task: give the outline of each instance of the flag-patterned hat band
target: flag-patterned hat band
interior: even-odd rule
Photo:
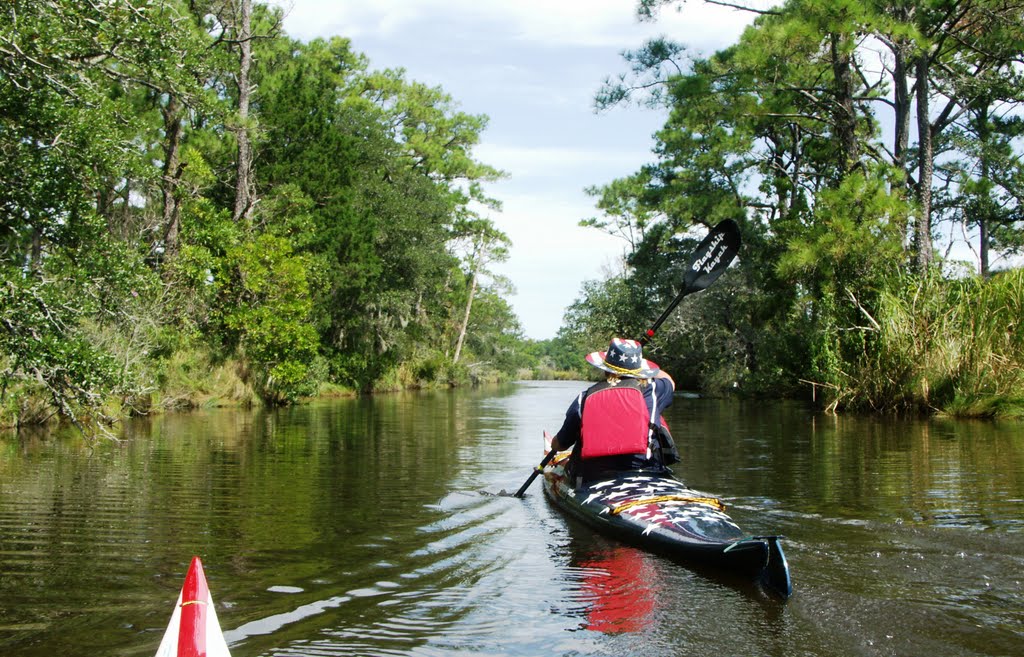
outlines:
[[[652,377],[659,371],[657,366],[643,358],[641,344],[634,340],[625,340],[616,337],[611,342],[607,351],[603,352],[593,352],[586,356],[586,362],[597,368],[623,377],[647,379]]]

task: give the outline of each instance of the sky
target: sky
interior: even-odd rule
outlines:
[[[509,173],[507,179],[487,185],[486,193],[502,202],[502,211],[485,213],[512,241],[509,260],[491,268],[510,279],[517,292],[508,299],[528,338],[555,338],[566,308],[579,298],[582,284],[619,271],[626,244],[621,239],[578,225],[581,219],[597,216],[596,199],[584,193],[587,187],[603,185],[633,173],[652,160],[653,135],[666,119],[661,112],[638,107],[619,107],[596,113],[593,99],[605,79],[627,71],[622,52],[639,48],[647,39],[664,35],[684,44],[695,56],[706,56],[736,41],[752,14],[691,0],[680,4],[681,11],[666,7],[654,23],[639,23],[634,0],[272,0],[286,11],[284,30],[291,36],[305,41],[317,37],[341,36],[351,40],[353,49],[369,57],[371,69],[404,68],[408,79],[444,89],[463,112],[488,115],[490,121],[474,154],[477,160]]]

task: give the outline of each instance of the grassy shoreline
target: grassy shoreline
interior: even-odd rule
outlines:
[[[1012,270],[987,279],[944,280],[938,277],[907,277],[884,289],[870,312],[862,307],[867,326],[821,334],[829,366],[816,374],[817,402],[826,412],[873,415],[907,415],[1024,420],[1024,270]],[[53,389],[29,377],[5,379],[0,396],[0,429],[49,424],[64,416],[82,428],[113,423],[127,416],[219,407],[254,407],[268,404],[255,383],[259,379],[242,357],[220,358],[207,348],[191,346],[166,355],[133,360],[140,365],[130,379],[114,389],[84,397],[53,399]],[[314,384],[295,402],[412,390],[453,388],[522,379],[543,380],[579,380],[587,376],[576,370],[558,370],[548,367],[523,368],[512,374],[477,365],[452,364],[436,353],[430,357],[397,366],[361,390],[331,383]],[[0,368],[11,372],[15,365],[10,357],[0,359]]]
[[[222,372],[214,372],[208,381],[198,382],[190,392],[177,388],[155,392],[145,400],[136,399],[130,402],[117,399],[108,400],[96,415],[109,422],[116,422],[130,416],[186,412],[215,408],[251,408],[267,406],[249,387],[232,380],[227,386]],[[916,411],[906,406],[899,412],[892,407],[871,410],[855,405],[837,410],[818,400],[819,407],[826,411],[857,415],[917,415],[921,417],[941,417],[961,419],[1024,420],[1024,395],[998,395],[956,396],[947,405],[939,407],[925,405],[922,397]],[[14,431],[20,428],[37,427],[60,423],[62,419],[43,394],[22,391],[15,396],[18,403],[6,403],[0,416],[0,431]],[[415,390],[443,389],[500,383],[504,380],[497,377],[492,380],[460,383],[420,382],[401,387],[362,392],[332,383],[322,383],[317,394],[300,399],[297,403],[304,404],[330,399],[354,398],[362,395],[385,394]],[[518,380],[578,381],[584,378],[578,372],[541,369],[519,372]],[[91,426],[96,417],[86,415],[86,427]]]

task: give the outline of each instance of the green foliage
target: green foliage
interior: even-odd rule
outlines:
[[[123,4],[72,3],[47,1],[6,5],[0,28],[0,267],[4,273],[4,354],[3,388],[6,395],[43,394],[52,410],[84,428],[86,419],[105,419],[105,402],[117,398],[134,399],[147,390],[139,360],[145,358],[153,332],[151,305],[160,295],[159,281],[144,267],[133,236],[121,231],[141,214],[127,202],[132,182],[153,177],[140,137],[146,124],[136,101],[150,89],[159,88],[204,102],[202,52],[209,39],[170,2],[157,11],[138,11]],[[107,212],[118,206],[116,219]]]
[[[1008,255],[1018,255],[1024,252],[1024,165],[1014,144],[1024,131],[1024,122],[1018,117],[1003,118],[995,114],[996,101],[990,99],[970,108],[971,120],[951,131],[948,142],[955,147],[961,156],[942,161],[938,166],[942,175],[956,182],[955,188],[944,189],[935,202],[940,211],[956,218],[965,225],[984,229],[989,241],[984,247],[996,249]],[[982,274],[987,275],[990,271],[987,256],[981,264]]]
[[[74,307],[72,299],[66,298],[58,286],[21,277],[17,271],[4,270],[5,282],[0,296],[1,322],[4,327],[2,346],[3,352],[12,355],[11,366],[5,375],[37,380],[48,390],[57,406],[71,408],[72,404],[91,406],[103,391],[113,390],[118,381],[117,368],[111,357],[95,349],[85,338],[80,328],[81,316]]]
[[[139,95],[154,88],[172,91],[201,105],[207,97],[199,81],[206,75],[203,52],[210,38],[183,15],[177,3],[160,3],[159,11],[138,11],[123,4],[72,3],[45,1],[6,5],[0,27],[0,183],[0,240],[7,244],[6,255],[35,248],[34,258],[57,238],[53,233],[89,214],[89,207],[98,196],[104,206],[111,196],[126,191],[108,188],[141,177],[149,166],[138,143],[145,121],[136,103]]]
[[[670,111],[664,127],[657,135],[656,159],[634,175],[592,191],[604,216],[590,219],[583,224],[625,237],[630,243],[629,268],[620,278],[585,284],[561,334],[581,352],[605,333],[633,335],[637,316],[655,316],[672,298],[692,243],[686,239],[692,227],[734,218],[741,225],[744,243],[738,265],[710,290],[686,300],[648,347],[685,387],[742,394],[795,394],[808,382],[832,408],[924,408],[938,399],[945,406],[978,407],[972,400],[1007,400],[1015,398],[1006,386],[978,389],[981,379],[962,375],[969,368],[958,359],[960,375],[936,375],[942,368],[923,363],[950,358],[942,344],[961,344],[951,326],[943,339],[927,337],[935,324],[918,325],[918,313],[894,313],[899,304],[933,299],[935,318],[958,316],[961,300],[924,291],[960,283],[908,278],[907,267],[929,261],[931,251],[916,254],[909,245],[929,243],[933,221],[941,218],[985,229],[981,236],[983,249],[1015,254],[1021,235],[1019,112],[1023,81],[1016,63],[1022,31],[1019,10],[991,2],[940,12],[926,2],[906,5],[791,0],[762,13],[735,44],[706,58],[691,57],[685,47],[661,38],[625,55],[630,71],[598,92],[598,106],[634,100]],[[931,95],[929,125],[919,126],[916,133],[935,137],[933,144],[913,144],[912,84]],[[969,360],[997,370],[982,345],[1004,355],[1011,347],[994,334],[977,337]],[[680,5],[678,0],[641,0],[637,13],[652,20],[663,6]],[[880,73],[867,73],[877,53],[864,39],[884,45],[886,62]],[[964,294],[976,302],[998,304],[974,288]],[[910,297],[892,281],[925,287]],[[878,127],[896,120],[894,143]],[[1006,410],[1014,405],[981,401],[979,405]],[[991,28],[983,37],[972,27],[980,21]],[[923,177],[935,165],[939,173],[933,182]]]
[[[650,180],[646,171],[632,177],[616,180],[605,186],[587,188],[587,194],[598,198],[597,208],[604,213],[604,218],[591,218],[580,221],[580,226],[596,228],[611,235],[624,239],[633,251],[644,240],[646,233],[656,214],[648,203],[644,203],[642,199]]]
[[[463,236],[484,234],[468,228],[482,223],[469,208],[471,201],[494,205],[480,192],[480,183],[498,178],[499,172],[474,160],[471,152],[487,119],[460,113],[444,91],[407,81],[402,71],[369,72],[365,60],[353,54],[343,39],[294,44],[287,51],[274,43],[259,71],[262,124],[269,137],[261,163],[264,181],[276,188],[291,187],[287,197],[308,223],[311,230],[293,232],[296,246],[313,257],[325,293],[314,297],[314,315],[322,351],[337,382],[359,389],[375,388],[404,361],[417,358],[417,343],[424,341],[455,345],[469,290],[461,285],[455,250]],[[504,328],[492,323],[482,327],[487,335],[500,335]],[[468,257],[465,263],[472,273],[477,265]],[[487,251],[490,258],[500,254],[496,247]]]
[[[539,367],[550,370],[563,371],[582,371],[582,355],[574,349],[571,341],[567,338],[560,335],[552,339],[536,342],[534,346],[535,359],[539,361]]]
[[[474,377],[484,378],[486,373],[501,372],[511,375],[520,369],[529,366],[532,361],[523,348],[524,340],[519,322],[505,298],[496,290],[484,288],[479,294],[473,305],[473,311],[468,328],[468,334],[465,344],[466,353],[461,361],[472,369]]]
[[[603,282],[585,281],[582,296],[567,309],[558,338],[578,354],[585,354],[600,348],[604,348],[613,337],[639,336],[648,325],[651,317],[656,317],[659,312],[656,307],[651,307],[642,290],[636,288],[628,278],[616,277]]]
[[[836,187],[823,190],[816,199],[814,212],[806,225],[779,224],[787,249],[779,260],[778,268],[781,275],[821,281],[866,280],[877,279],[880,272],[891,271],[900,261],[902,254],[899,239],[909,208],[890,193],[885,179],[878,177],[869,178],[858,172],[847,177]]]
[[[933,275],[924,279],[906,277],[895,280],[881,297],[877,317],[864,331],[868,338],[865,349],[858,358],[851,358],[851,371],[840,387],[839,394],[846,406],[879,409],[937,409],[960,415],[994,415],[1002,409],[1009,413],[1020,405],[1020,393],[1024,380],[1024,270],[1019,269],[1002,273],[990,279],[972,278],[948,281]]]
[[[263,399],[271,403],[293,402],[300,396],[313,394],[319,382],[312,378],[312,369],[317,352],[318,343],[315,329],[309,322],[312,306],[309,282],[309,259],[293,253],[290,243],[286,239],[265,233],[228,250],[224,258],[232,278],[222,284],[220,295],[224,304],[223,323],[230,338],[238,344],[249,363],[250,376]]]
[[[0,373],[0,396],[19,396],[36,391],[48,400],[50,408],[82,428],[88,420],[110,420],[103,407],[111,397],[128,398],[138,393],[144,384],[138,380],[134,353],[145,349],[148,327],[143,319],[145,305],[159,287],[135,256],[121,244],[107,239],[95,220],[75,223],[76,235],[62,237],[63,248],[53,251],[37,270],[29,272],[10,266],[1,267],[3,283],[0,293],[0,353],[5,354]],[[17,423],[25,418],[13,417],[5,420]]]
[[[324,384],[362,390],[468,382],[504,369],[507,376],[524,362],[519,326],[484,264],[505,257],[508,239],[476,211],[499,206],[482,187],[503,175],[473,156],[488,118],[464,113],[444,90],[408,80],[402,70],[377,71],[342,38],[302,43],[280,33],[281,9],[254,6],[254,94],[247,118],[238,110],[238,57],[233,3],[72,3],[44,0],[5,8],[0,33],[0,263],[4,276],[0,370],[6,423],[42,418],[54,411],[77,422],[95,415],[111,399],[135,408],[172,408],[232,402],[292,403]],[[255,150],[252,210],[240,221],[233,220],[239,129],[244,127]],[[470,367],[450,362],[455,343],[464,344]]]

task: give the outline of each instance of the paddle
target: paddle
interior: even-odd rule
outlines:
[[[727,219],[716,225],[698,246],[691,257],[684,277],[682,290],[655,322],[638,341],[644,346],[655,335],[656,331],[676,307],[686,296],[705,289],[721,275],[730,265],[739,249],[741,241],[738,225],[732,220]]]
[[[643,346],[654,336],[656,331],[685,297],[706,288],[720,276],[731,263],[739,250],[741,240],[738,225],[732,220],[727,219],[717,224],[699,244],[692,255],[683,279],[683,288],[662,314],[638,341]],[[513,496],[520,498],[547,464],[555,457],[556,450],[552,448]]]
[[[544,467],[554,458],[557,452],[557,449],[551,449],[545,456],[540,463],[533,471],[528,478],[516,493],[515,492],[513,497],[522,498],[527,489],[538,475],[542,472]]]

